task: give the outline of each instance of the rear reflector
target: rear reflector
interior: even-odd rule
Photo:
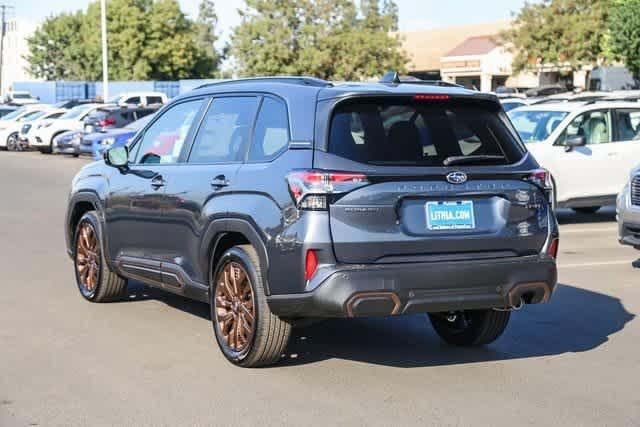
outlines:
[[[547,253],[548,255],[554,259],[558,259],[557,258],[559,247],[559,240],[560,239],[557,238],[553,239],[548,248]]]
[[[316,272],[318,265],[317,255],[314,250],[307,250],[305,264],[305,280],[310,280]]]

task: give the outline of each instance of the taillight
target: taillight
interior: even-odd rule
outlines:
[[[558,254],[559,246],[559,240],[560,239],[556,238],[551,241],[547,250],[547,254],[554,259],[556,259]]]
[[[103,128],[110,126],[112,126],[116,124],[116,120],[113,118],[108,118],[104,119],[99,122],[99,126]]]
[[[554,190],[551,175],[548,170],[542,169],[539,169],[532,171],[526,179],[528,181],[534,184],[544,191],[548,201],[553,205]]]
[[[309,170],[305,171],[294,171],[287,176],[287,180],[290,192],[296,204],[296,207],[303,210],[327,210],[329,202],[329,197],[334,197],[346,193],[355,189],[369,184],[366,175],[358,173],[342,172],[333,172],[314,170]]]
[[[314,250],[308,250],[306,254],[305,265],[305,280],[310,280],[316,272],[318,265],[318,261],[317,256]]]

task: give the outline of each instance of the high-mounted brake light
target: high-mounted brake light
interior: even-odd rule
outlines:
[[[413,97],[414,102],[415,101],[448,101],[451,99],[449,95],[429,94],[418,94]]]
[[[367,176],[359,173],[343,172],[334,172],[315,170],[308,170],[304,171],[294,171],[287,176],[287,180],[290,192],[296,204],[296,207],[303,210],[326,210],[328,207],[328,196],[343,194],[368,184]]]

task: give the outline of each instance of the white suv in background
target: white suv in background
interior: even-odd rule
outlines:
[[[555,202],[557,207],[567,207],[583,213],[594,212],[602,206],[615,204],[617,194],[624,186],[628,179],[630,171],[637,165],[640,159],[640,104],[632,102],[606,102],[595,101],[587,103],[567,103],[545,104],[518,108],[509,112],[508,115],[528,149],[542,166],[550,171],[555,185]]]
[[[46,111],[50,109],[50,107],[43,105],[34,105],[20,108],[4,116],[0,120],[0,149],[6,149],[15,145],[18,141],[18,135],[24,122],[31,119],[36,119]]]
[[[168,100],[167,95],[161,92],[129,92],[120,94],[109,99],[106,103],[109,104],[113,104],[124,107],[133,105],[142,107],[146,107],[150,105],[166,104]]]
[[[42,153],[53,153],[53,139],[57,136],[65,132],[74,130],[78,131],[82,131],[84,126],[84,119],[91,113],[97,109],[104,106],[106,104],[82,104],[71,109],[57,119],[46,122],[37,129],[28,135],[29,146],[36,148]]]

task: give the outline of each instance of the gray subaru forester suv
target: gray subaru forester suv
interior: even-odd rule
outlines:
[[[173,100],[156,114],[127,147],[115,147],[105,153],[105,160],[85,166],[73,180],[66,219],[67,249],[74,262],[77,285],[85,299],[99,303],[124,297],[129,279],[210,304],[214,334],[225,357],[238,366],[253,367],[276,363],[283,356],[293,325],[304,319],[403,315],[427,312],[436,332],[448,343],[465,346],[489,344],[505,331],[512,309],[548,301],[557,284],[558,226],[550,204],[553,193],[550,177],[526,150],[495,97],[440,82],[404,82],[394,73],[377,83],[335,83],[304,77],[247,79],[207,85]]]

